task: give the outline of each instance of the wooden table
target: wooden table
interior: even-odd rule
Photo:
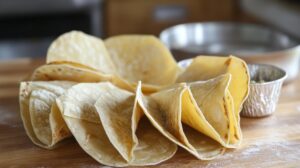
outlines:
[[[243,144],[240,149],[228,151],[220,158],[210,161],[204,161],[198,160],[188,153],[181,149],[179,149],[175,156],[171,159],[156,166],[159,167],[201,167],[205,168],[226,167],[251,167],[255,168],[262,167],[300,167],[300,78],[284,86],[278,107],[274,115],[267,117],[258,119],[242,118],[241,122],[244,138]],[[0,167],[93,167],[100,167],[102,166],[85,153],[72,138],[67,140],[59,147],[53,150],[47,150],[37,147],[30,141],[25,132],[19,115],[18,92],[18,83],[27,76],[29,72],[39,65],[43,63],[43,60],[33,60],[26,59],[4,62],[0,62]]]

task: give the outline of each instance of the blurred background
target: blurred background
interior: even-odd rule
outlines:
[[[300,38],[300,1],[296,0],[209,0],[150,0],[146,1],[136,0],[35,0],[0,0],[0,60],[27,57],[44,57],[49,45],[54,38],[63,33],[74,29],[83,31],[90,34],[104,38],[114,35],[131,33],[138,34],[153,34],[159,36],[162,31],[171,26],[184,23],[195,22],[213,22],[218,21],[240,23],[253,23],[267,26],[272,30],[279,31],[292,38],[295,42],[299,42]]]

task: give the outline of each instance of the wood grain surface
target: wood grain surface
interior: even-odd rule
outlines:
[[[279,103],[276,111],[274,115],[268,117],[255,119],[247,118],[242,118],[241,122],[244,138],[241,148],[234,150],[228,150],[223,156],[211,161],[202,161],[197,159],[180,148],[175,156],[171,159],[156,166],[157,167],[198,167],[202,168],[229,167],[251,167],[255,168],[262,167],[300,167],[300,77],[296,80],[284,85]],[[59,147],[53,150],[47,150],[37,147],[30,141],[25,132],[19,115],[18,92],[19,82],[27,76],[34,68],[43,63],[43,60],[33,60],[25,59],[5,62],[0,62],[0,167],[76,167],[80,168],[82,167],[93,168],[102,166],[86,154],[78,145],[75,140],[71,138],[62,142]]]

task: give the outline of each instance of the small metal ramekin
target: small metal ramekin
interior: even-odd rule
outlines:
[[[249,95],[246,101],[245,101],[241,115],[247,117],[261,117],[271,115],[275,111],[280,94],[282,84],[287,75],[285,71],[277,67],[272,65],[262,64],[249,64],[248,66],[251,80],[250,85],[250,90]]]

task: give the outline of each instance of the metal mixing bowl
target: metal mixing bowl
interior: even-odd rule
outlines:
[[[165,30],[160,34],[160,38],[172,52],[174,56],[178,61],[184,59],[190,58],[199,55],[234,55],[242,58],[248,63],[258,63],[271,64],[279,67],[285,70],[288,74],[288,80],[295,78],[297,76],[299,69],[300,45],[288,36],[282,33],[266,27],[258,25],[241,23],[217,22],[209,22],[205,23],[193,23],[183,24],[171,27]]]

